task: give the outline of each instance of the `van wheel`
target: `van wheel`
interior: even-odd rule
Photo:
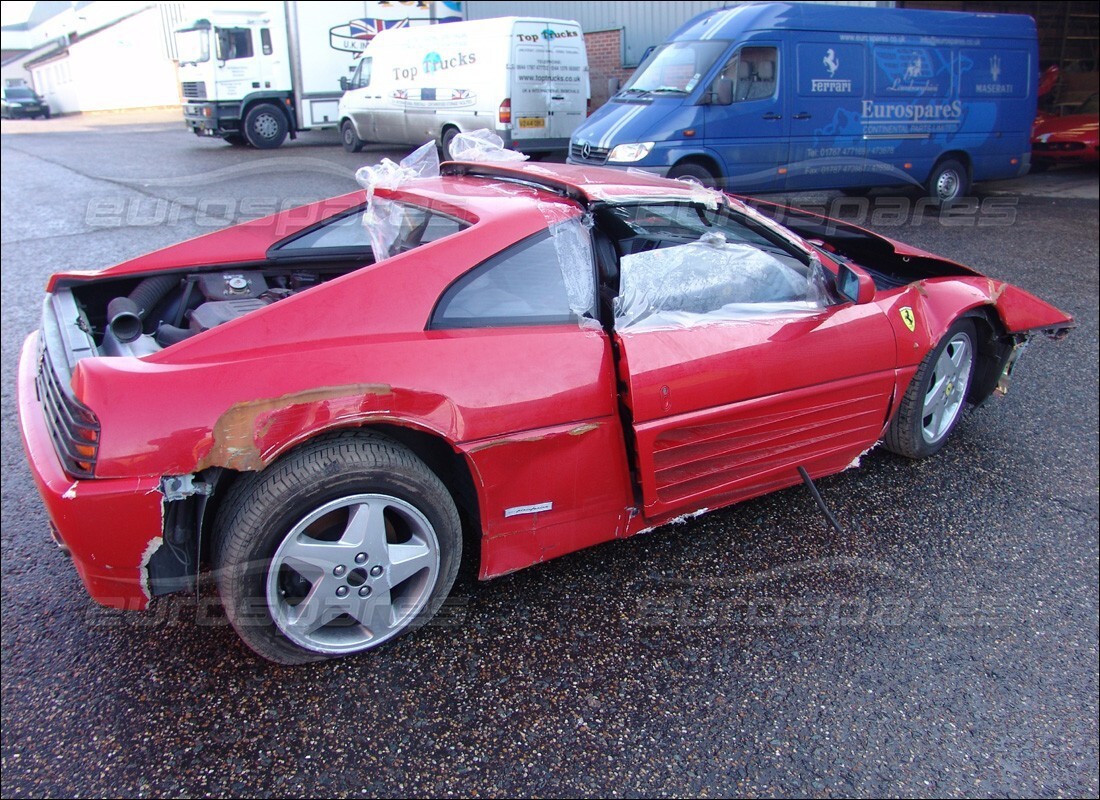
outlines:
[[[929,197],[940,203],[948,203],[966,195],[969,189],[969,177],[965,165],[955,159],[945,159],[936,165],[929,176],[926,186]]]
[[[445,130],[442,137],[441,144],[441,148],[443,160],[453,160],[453,156],[451,152],[451,144],[460,131],[453,127]]]
[[[341,128],[341,136],[344,149],[350,153],[356,153],[360,152],[367,142],[360,138],[357,133],[354,125],[350,119],[343,121]]]
[[[261,472],[251,474],[234,485],[215,519],[214,566],[217,586],[227,617],[245,643],[258,654],[277,663],[296,664],[364,652],[423,625],[438,611],[447,596],[458,571],[462,548],[461,525],[456,507],[444,484],[420,459],[396,442],[376,435],[348,432],[311,442]]]
[[[281,109],[274,105],[266,103],[262,103],[252,107],[245,116],[243,133],[249,144],[258,149],[273,149],[278,147],[285,141],[288,131],[288,125],[286,116]]]
[[[710,188],[718,188],[718,179],[708,168],[696,163],[683,163],[675,166],[670,170],[667,177],[671,179],[685,179],[699,183],[704,186]]]

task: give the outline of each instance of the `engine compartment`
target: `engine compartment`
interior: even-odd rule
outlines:
[[[79,311],[77,326],[93,338],[100,356],[140,356],[147,355],[246,315],[356,269],[345,264],[302,267],[268,265],[206,271],[176,271],[144,277],[69,282],[57,289],[71,291]]]

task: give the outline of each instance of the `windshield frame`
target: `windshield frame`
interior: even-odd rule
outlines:
[[[617,95],[642,95],[667,94],[671,96],[689,96],[701,86],[707,85],[707,79],[718,63],[724,63],[722,58],[733,42],[722,40],[674,40],[658,46],[641,64]],[[667,77],[667,71],[671,68],[687,66],[676,60],[676,56],[689,51],[693,57],[694,65],[692,74],[685,73],[682,80],[670,82],[662,79]],[[700,68],[701,61],[706,63]]]
[[[175,31],[175,42],[180,65],[204,63],[210,61],[210,34],[211,28],[207,26],[196,26]],[[186,35],[189,40],[191,34],[198,34],[199,48],[201,57],[197,59],[184,57],[181,42]]]

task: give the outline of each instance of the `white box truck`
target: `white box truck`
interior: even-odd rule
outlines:
[[[276,148],[299,131],[335,126],[342,85],[371,40],[380,30],[428,27],[435,23],[462,21],[462,3],[419,0],[415,2],[252,2],[234,7],[198,4],[189,7],[203,16],[175,33],[185,121],[189,129],[201,136],[220,137],[233,144],[248,144],[258,148]]]
[[[491,129],[504,140],[505,146],[531,154],[566,148],[573,131],[585,120],[589,95],[589,76],[584,38],[578,22],[543,18],[503,17],[426,28],[384,30],[365,49],[338,110],[344,147],[353,153],[369,142],[417,145],[434,138],[449,159],[451,139],[458,133],[481,129]]]

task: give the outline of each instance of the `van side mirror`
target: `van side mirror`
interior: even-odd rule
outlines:
[[[712,102],[716,104],[725,105],[733,104],[733,81],[725,76],[717,80],[714,87],[713,98]]]
[[[837,278],[837,290],[845,299],[857,305],[871,302],[875,296],[876,288],[872,277],[862,269],[850,264],[841,264],[839,270]]]
[[[342,91],[348,91],[349,86],[349,82],[347,76],[341,76],[339,79],[339,84]]]
[[[615,95],[619,91],[621,84],[619,77],[612,77],[608,79],[608,96],[610,97]]]

